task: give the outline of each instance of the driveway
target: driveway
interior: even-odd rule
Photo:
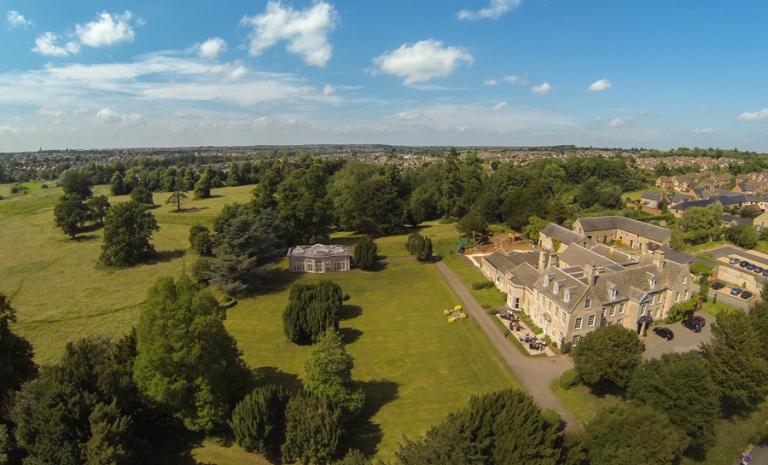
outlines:
[[[476,320],[521,382],[523,386],[543,409],[549,408],[558,412],[566,425],[566,430],[574,432],[581,431],[581,427],[556,396],[552,393],[550,386],[564,372],[574,366],[569,357],[563,355],[552,357],[530,358],[525,356],[509,341],[504,336],[502,330],[493,319],[497,318],[488,314],[475,299],[468,288],[445,263],[439,262],[435,264],[444,277],[449,286],[454,290],[463,303],[467,314]]]
[[[715,321],[715,317],[700,312],[695,315],[704,317],[707,322],[700,333],[695,333],[679,323],[659,326],[669,328],[674,332],[674,337],[670,342],[656,335],[649,328],[648,335],[645,339],[646,349],[644,355],[644,359],[660,358],[662,354],[667,353],[676,352],[680,353],[698,349],[702,342],[708,342],[711,338],[711,326]]]

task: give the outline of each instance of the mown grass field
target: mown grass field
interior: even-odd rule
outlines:
[[[354,271],[329,275],[281,274],[281,281],[268,292],[241,301],[228,311],[227,328],[236,338],[247,362],[260,374],[262,382],[296,383],[302,377],[302,367],[309,349],[288,343],[283,336],[281,314],[286,304],[290,284],[295,281],[314,282],[323,278],[333,278],[351,298],[343,308],[342,334],[355,361],[354,378],[359,380],[369,399],[361,417],[351,429],[353,434],[351,446],[390,461],[403,434],[416,438],[449,413],[465,406],[469,396],[520,384],[472,318],[449,325],[441,311],[460,302],[433,265],[399,260],[406,257],[405,235],[379,239],[381,253],[394,262],[372,272]],[[214,190],[212,199],[188,202],[186,213],[175,213],[163,203],[169,194],[155,194],[155,203],[163,204],[153,211],[161,227],[154,242],[160,256],[156,262],[129,269],[109,269],[97,265],[101,242],[101,230],[90,231],[74,242],[53,227],[52,209],[61,189],[34,189],[25,195],[9,196],[10,186],[0,186],[0,225],[4,237],[0,245],[0,291],[9,295],[19,318],[13,329],[33,342],[38,363],[55,362],[67,342],[91,335],[118,337],[135,324],[148,287],[161,275],[180,276],[195,258],[188,249],[188,228],[195,223],[210,224],[225,203],[248,201],[252,186]],[[207,442],[193,452],[197,460],[222,465],[266,462],[237,448]],[[436,249],[455,247],[458,238],[454,225],[426,224],[420,231],[435,240]],[[468,285],[483,278],[480,272],[465,265],[456,254],[448,259]],[[353,234],[339,233],[334,242],[355,242]],[[106,193],[106,187],[99,186],[95,193]],[[492,299],[503,299],[500,293]]]

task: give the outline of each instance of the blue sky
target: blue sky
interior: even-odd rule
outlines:
[[[766,58],[768,1],[663,0],[632,2],[598,0],[390,0],[378,2],[354,0],[234,1],[104,1],[0,0],[0,151],[70,148],[337,143],[381,143],[399,145],[536,145],[569,144],[588,146],[675,148],[679,146],[720,147],[768,152],[768,62]]]

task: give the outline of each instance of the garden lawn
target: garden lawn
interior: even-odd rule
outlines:
[[[711,297],[708,301],[702,304],[702,311],[710,315],[715,316],[721,311],[725,311],[729,312],[734,311],[743,311],[736,307],[726,304],[722,302],[713,303]]]

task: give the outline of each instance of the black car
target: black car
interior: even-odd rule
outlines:
[[[694,319],[688,319],[682,321],[682,325],[687,328],[691,330],[695,333],[701,332],[701,326],[700,322]]]
[[[739,264],[739,266],[743,268],[747,267],[750,263],[746,261],[741,261]]]
[[[740,297],[743,299],[747,300],[751,298],[753,295],[754,294],[748,291],[744,291],[741,295]]]
[[[654,333],[667,340],[672,340],[674,337],[674,333],[669,328],[661,327],[656,327],[652,329]]]
[[[712,289],[717,290],[724,288],[726,286],[722,283],[720,282],[716,282],[711,285],[711,287]]]
[[[763,267],[757,266],[752,270],[755,273],[762,273],[766,270]]]

